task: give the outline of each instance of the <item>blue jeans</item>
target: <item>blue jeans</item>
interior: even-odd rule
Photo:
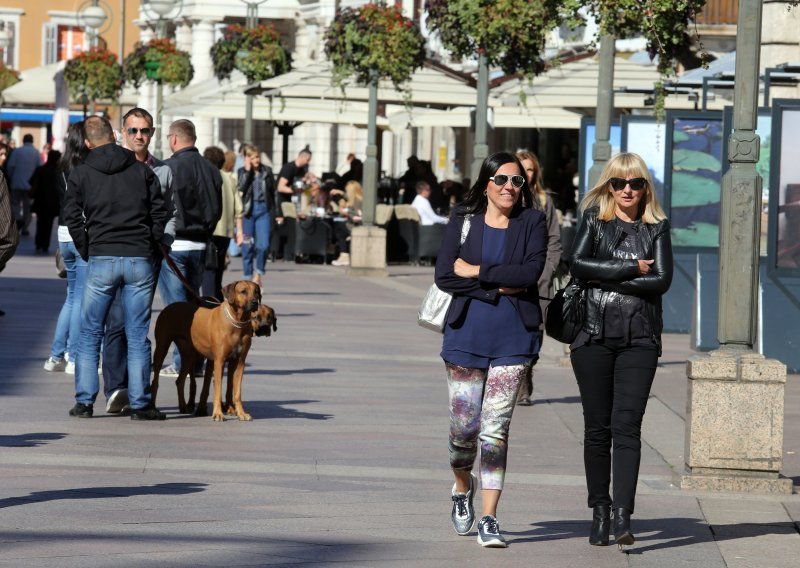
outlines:
[[[73,362],[76,358],[80,334],[81,302],[86,278],[87,264],[78,253],[74,243],[70,242],[59,242],[59,248],[67,270],[67,292],[65,301],[61,309],[57,322],[53,343],[51,349],[51,357],[56,358],[63,358],[67,352]]]
[[[266,259],[270,244],[271,216],[264,203],[254,202],[252,216],[243,218],[243,229],[244,239],[242,247],[243,275],[245,279],[250,279],[253,274],[253,262],[255,256],[255,271],[262,276],[265,272]]]
[[[191,285],[195,292],[199,292],[202,283],[205,270],[205,251],[173,251],[169,254],[180,271]],[[193,297],[169,265],[165,258],[162,263],[158,284],[159,292],[165,306],[177,302],[192,301]],[[180,354],[176,347],[173,351],[173,366],[180,371]]]
[[[93,405],[99,390],[98,364],[100,348],[104,333],[105,321],[117,290],[121,286],[127,343],[128,371],[129,382],[128,393],[131,409],[147,408],[151,403],[150,379],[151,369],[151,346],[148,335],[154,286],[153,260],[146,257],[127,257],[93,256],[89,260],[81,314],[81,336],[76,364],[76,402]]]

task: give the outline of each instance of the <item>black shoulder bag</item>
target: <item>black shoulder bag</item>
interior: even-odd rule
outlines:
[[[573,276],[564,288],[558,290],[546,309],[545,320],[545,331],[547,335],[562,343],[571,344],[575,339],[583,327],[585,319],[587,286]],[[594,239],[592,257],[596,256],[601,234],[599,230]]]

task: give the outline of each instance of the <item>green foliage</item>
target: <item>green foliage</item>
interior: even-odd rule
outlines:
[[[519,73],[531,77],[544,70],[543,58],[546,38],[550,31],[566,20],[577,17],[577,4],[562,0],[429,0],[426,4],[429,14],[427,22],[429,29],[437,31],[444,46],[458,57],[470,58],[482,53],[486,56],[490,66],[498,66],[507,74]]]
[[[68,61],[65,67],[64,76],[71,96],[74,101],[79,101],[86,97],[89,101],[103,99],[115,101],[119,96],[122,86],[122,69],[115,54],[104,48],[91,48]]]
[[[184,87],[189,84],[193,76],[193,70],[189,53],[178,49],[173,41],[166,39],[152,39],[147,43],[137,42],[133,51],[124,59],[124,80],[137,88],[148,78],[148,63],[157,69],[155,79],[166,85],[174,87]]]
[[[4,62],[0,61],[0,92],[11,86],[15,84],[20,81],[19,72],[11,68],[6,66]]]
[[[414,71],[422,66],[425,58],[424,40],[417,26],[409,19],[403,16],[400,7],[382,2],[364,4],[358,8],[345,8],[338,13],[325,34],[325,52],[333,67],[333,81],[335,85],[343,88],[349,77],[354,76],[357,84],[366,85],[374,78],[391,80],[395,87],[408,98],[410,94],[406,86]]]
[[[261,81],[289,71],[291,67],[291,57],[289,51],[282,46],[279,36],[272,26],[260,25],[252,29],[248,29],[238,24],[229,25],[224,31],[223,36],[212,47],[210,51],[216,77],[221,80],[229,78],[232,71],[236,68],[243,73],[251,83]]]

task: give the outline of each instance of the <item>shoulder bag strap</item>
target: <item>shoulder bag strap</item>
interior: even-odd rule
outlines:
[[[466,215],[462,224],[460,241],[460,245],[463,245],[466,239],[470,229],[471,225],[471,220],[472,214]]]

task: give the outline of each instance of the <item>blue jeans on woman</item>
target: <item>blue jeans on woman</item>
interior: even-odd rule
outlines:
[[[246,280],[253,277],[253,261],[255,256],[255,272],[261,275],[265,274],[266,259],[270,244],[271,216],[264,202],[254,202],[252,216],[243,218],[243,227],[244,241],[242,247],[243,275]]]
[[[80,256],[73,242],[59,242],[59,247],[67,272],[67,291],[66,298],[58,317],[54,338],[51,349],[51,357],[58,359],[63,358],[68,352],[72,361],[76,359],[80,330],[81,304],[86,277],[87,263]]]
[[[128,396],[131,409],[144,409],[151,405],[150,379],[151,371],[151,345],[148,337],[151,315],[151,308],[154,291],[154,272],[152,259],[147,257],[128,257],[92,256],[89,260],[81,314],[81,336],[76,364],[76,402],[88,405],[93,405],[99,390],[99,379],[98,368],[100,347],[103,339],[106,318],[118,288],[121,288],[126,335],[128,346]]]

